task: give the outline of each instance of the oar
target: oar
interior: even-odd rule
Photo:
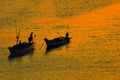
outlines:
[[[40,50],[41,50],[44,44],[44,40],[40,48]]]
[[[36,37],[36,35],[34,35],[33,41],[35,41]]]

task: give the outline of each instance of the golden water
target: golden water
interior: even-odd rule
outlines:
[[[16,0],[16,4],[13,5],[14,0],[8,1],[1,1],[0,5],[2,5],[0,14],[0,80],[120,80],[120,2],[112,4],[113,2],[110,3],[110,0],[106,0],[107,4],[102,6],[103,2],[100,0],[96,1],[96,3],[99,4],[94,10],[92,6],[92,1],[88,1],[90,5],[85,5],[84,1],[78,0],[75,4],[75,2],[67,4],[67,7],[61,4],[65,4],[64,1],[67,2],[67,0],[63,0],[59,3],[57,3],[58,0],[40,0],[34,0],[26,1],[28,0],[22,1]],[[19,27],[21,30],[20,39],[23,41],[27,41],[27,37],[29,36],[30,32],[34,32],[36,36],[36,48],[34,52],[30,54],[20,57],[9,59],[9,52],[7,47],[15,44],[16,42],[15,35],[16,37],[16,27]],[[50,39],[59,36],[64,36],[66,31],[67,25],[70,25],[68,30],[70,34],[71,40],[70,44],[55,49],[50,51],[51,52],[46,53],[46,45],[43,39],[46,37]],[[76,9],[79,8],[78,2],[84,4],[83,9]],[[72,5],[70,10],[70,4],[74,4],[77,6]],[[56,7],[52,4],[56,2]],[[41,3],[41,6],[36,3]],[[8,5],[6,7],[5,3]],[[36,11],[37,13],[33,13]],[[82,12],[79,11],[82,10]],[[15,23],[16,20],[16,25]]]

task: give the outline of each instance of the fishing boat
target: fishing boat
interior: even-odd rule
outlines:
[[[24,43],[13,45],[15,46],[9,47],[8,48],[10,52],[10,55],[13,56],[18,56],[26,54],[33,51],[34,49],[34,42],[32,43],[22,42]]]
[[[67,32],[65,36],[66,37],[58,37],[51,40],[49,40],[46,38],[44,39],[46,43],[48,49],[49,48],[53,48],[61,46],[66,44],[69,43],[71,38],[69,37],[69,33]]]
[[[10,56],[19,56],[32,52],[34,49],[34,45],[35,43],[32,38],[34,38],[32,36],[33,32],[31,32],[29,39],[28,37],[28,42],[22,42],[20,41],[19,40],[20,33],[20,29],[17,37],[16,35],[17,40],[17,43],[15,45],[11,46],[8,47],[10,54]],[[19,43],[18,42],[19,41]]]

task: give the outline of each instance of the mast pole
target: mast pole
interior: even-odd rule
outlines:
[[[18,25],[16,23],[16,19],[15,21],[15,25],[16,31],[16,44],[18,44],[18,37],[19,39],[18,34],[18,29],[16,25]]]
[[[18,44],[20,36],[20,28],[17,36],[17,44]]]
[[[20,27],[18,32],[18,27],[16,26],[16,44],[18,44],[20,35]],[[15,25],[16,25],[16,21],[15,20]]]
[[[67,33],[68,31],[69,25],[67,25]]]

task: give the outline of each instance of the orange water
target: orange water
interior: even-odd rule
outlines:
[[[19,22],[19,19],[16,20],[16,14],[12,13],[11,9],[12,10],[20,10],[19,7],[13,7],[16,6],[27,6],[24,4],[30,5],[29,0],[28,2],[23,1],[24,3],[22,4],[16,3],[16,5],[12,5],[8,8],[5,6],[4,8],[0,8],[1,9],[7,9],[6,11],[10,13],[2,14],[1,12],[0,20],[1,24],[0,29],[1,27],[0,34],[0,80],[119,80],[120,78],[120,23],[120,2],[116,3],[104,6],[104,7],[97,8],[91,11],[87,11],[82,13],[76,13],[72,16],[68,17],[68,13],[66,18],[57,17],[53,14],[56,14],[55,8],[51,0],[46,1],[48,2],[41,1],[43,5],[40,5],[40,9],[44,9],[43,10],[39,10],[38,6],[36,6],[37,11],[41,11],[40,15],[33,13],[34,15],[28,15],[27,17],[26,13],[24,18],[23,16]],[[12,45],[16,43],[16,38],[15,40],[16,32],[16,27],[20,27],[21,31],[20,38],[23,41],[27,41],[27,37],[28,37],[31,31],[33,31],[36,36],[36,48],[33,54],[29,54],[24,56],[11,59],[8,58],[9,54],[7,47]],[[68,30],[70,34],[71,40],[70,44],[55,49],[50,51],[51,52],[46,53],[46,45],[43,40],[46,37],[50,39],[51,39],[58,36],[64,36],[66,31],[67,25],[69,25],[69,29]],[[54,8],[51,12],[47,11],[52,8]],[[7,1],[9,5],[15,1],[11,2]],[[37,4],[38,2],[39,4],[39,0],[35,0]],[[34,11],[34,7],[29,10]],[[29,6],[35,6],[34,3]],[[47,14],[45,14],[41,12],[45,12]],[[6,16],[8,16],[8,19],[6,19]],[[15,20],[17,21],[15,26]],[[17,0],[19,2],[23,2],[18,0]],[[47,7],[47,5],[49,6],[51,7]],[[47,15],[47,17],[44,16]]]

